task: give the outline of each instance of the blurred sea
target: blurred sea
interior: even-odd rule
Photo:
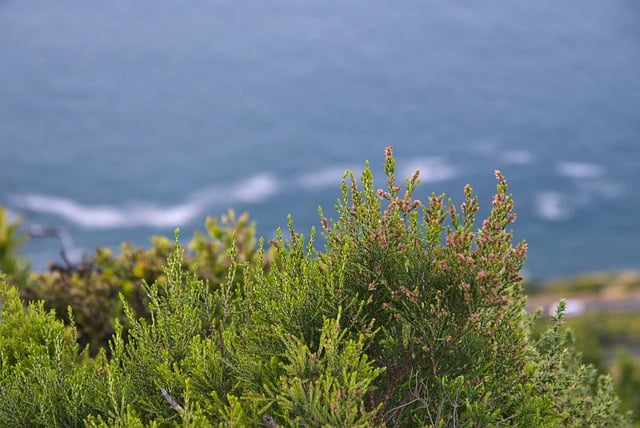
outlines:
[[[519,216],[514,228],[517,239],[527,239],[530,250],[525,274],[543,279],[586,271],[640,269],[640,2],[628,0],[607,0],[514,2],[509,0],[441,2],[433,0],[301,2],[297,0],[168,2],[0,0],[0,201],[28,225],[57,226],[69,232],[75,257],[98,246],[116,247],[122,240],[145,246],[153,233],[169,236],[180,226],[185,243],[194,229],[203,227],[205,215],[220,215],[230,208],[249,211],[263,236],[270,237],[290,212],[299,232],[318,224],[317,205],[329,215],[339,194],[339,180],[346,167],[359,171],[368,158],[383,187],[383,147],[393,145],[401,174],[410,175],[416,167],[423,171],[418,197],[444,191],[460,203],[465,182],[473,185],[487,214],[495,188],[494,169],[501,169],[509,181]],[[39,269],[60,258],[56,239],[33,239],[24,248]]]

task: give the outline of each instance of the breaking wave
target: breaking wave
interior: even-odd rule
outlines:
[[[200,214],[199,206],[188,203],[174,206],[138,205],[123,207],[117,207],[106,205],[85,205],[66,198],[34,194],[29,194],[14,198],[17,204],[27,210],[43,214],[55,215],[84,228],[105,229],[140,226],[147,226],[160,227],[172,225],[183,224],[192,220]]]
[[[420,170],[420,179],[424,182],[431,183],[448,180],[454,178],[456,175],[456,169],[441,157],[430,157],[428,158],[422,158],[414,159],[406,163],[405,167],[401,168],[400,173],[400,177],[410,177],[416,170]]]
[[[331,167],[318,171],[306,173],[299,176],[294,182],[305,188],[311,189],[315,189],[339,186],[344,172],[348,169],[355,172],[357,168],[350,166],[342,167],[337,166]]]
[[[258,203],[274,195],[278,189],[278,182],[269,174],[259,174],[233,186],[210,188],[192,194],[186,202],[172,205],[162,205],[154,203],[138,203],[119,207],[101,204],[95,205],[83,204],[63,197],[35,194],[20,195],[13,198],[16,205],[26,210],[43,214],[55,215],[86,229],[107,229],[126,228],[143,226],[154,227],[174,227],[187,224],[204,216],[208,209],[225,203],[231,205],[238,203]]]
[[[556,169],[558,174],[573,179],[594,179],[602,177],[604,174],[604,168],[599,165],[590,163],[565,161],[558,164]]]
[[[555,191],[544,191],[536,195],[536,212],[538,216],[548,221],[552,221],[554,222],[567,220],[571,215],[571,210],[568,205],[566,198],[562,193]]]
[[[66,197],[38,194],[26,194],[13,196],[12,200],[19,209],[41,214],[57,216],[73,224],[86,229],[111,229],[141,227],[152,227],[159,228],[184,226],[204,217],[212,208],[232,206],[238,204],[254,204],[263,202],[292,189],[300,188],[312,191],[334,187],[338,189],[341,178],[347,168],[359,174],[361,168],[354,168],[346,165],[330,167],[316,171],[307,172],[285,180],[278,179],[272,173],[259,173],[235,184],[226,186],[216,186],[199,190],[189,195],[184,202],[165,205],[154,202],[128,204],[119,206],[106,204],[85,204]],[[455,168],[439,157],[413,159],[408,162],[403,162],[406,166],[399,171],[399,176],[408,177],[418,168],[421,172],[421,180],[428,182],[434,182],[448,180],[456,175]]]

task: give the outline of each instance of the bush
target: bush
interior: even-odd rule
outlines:
[[[19,233],[19,229],[21,225],[20,221],[16,220],[9,222],[7,211],[0,204],[0,272],[4,272],[15,284],[24,284],[28,275],[29,267],[27,260],[18,254],[18,249],[27,239],[26,235]]]
[[[270,268],[238,258],[239,247],[233,240],[226,254],[230,263],[224,278],[215,288],[199,277],[196,269],[185,265],[184,251],[177,243],[160,280],[144,287],[148,318],[139,317],[123,294],[121,300],[127,332],[116,318],[109,359],[102,353],[92,360],[78,353],[72,340],[64,340],[65,327],[39,305],[23,310],[14,291],[3,285],[5,304],[0,313],[1,343],[13,344],[1,349],[0,425],[23,426],[206,426],[524,426],[626,426],[629,418],[621,412],[609,378],[582,363],[562,325],[562,304],[553,325],[536,341],[531,336],[532,319],[525,313],[519,273],[526,254],[526,244],[512,245],[513,202],[502,174],[496,172],[498,183],[491,212],[478,231],[474,231],[478,202],[468,185],[460,211],[442,195],[431,195],[425,204],[413,198],[419,173],[407,180],[404,193],[395,182],[395,162],[389,147],[386,154],[387,190],[376,191],[368,165],[358,181],[350,172],[345,173],[335,221],[321,217],[325,249],[315,249],[313,228],[308,239],[295,232],[290,218],[288,238],[277,232]],[[17,332],[9,326],[26,323],[29,317],[36,317],[26,332]],[[56,385],[56,395],[37,393],[42,385]],[[26,352],[17,338],[24,334],[31,338]],[[16,379],[26,379],[23,391],[4,386],[17,384]],[[74,410],[67,407],[70,398],[79,404]],[[260,244],[256,256],[261,261],[264,253]],[[19,393],[31,402],[20,401]],[[73,337],[73,323],[67,328]]]
[[[44,300],[46,309],[54,309],[69,324],[67,306],[72,308],[78,333],[78,341],[83,347],[89,344],[93,356],[101,349],[108,350],[108,342],[114,332],[114,318],[118,320],[128,328],[119,295],[122,295],[136,317],[148,317],[148,299],[143,287],[144,283],[156,283],[161,287],[167,281],[162,269],[173,250],[172,240],[158,236],[151,238],[151,248],[145,249],[123,243],[117,256],[108,248],[97,248],[94,255],[77,266],[52,265],[48,271],[32,275],[20,288],[22,297],[28,301]],[[237,217],[232,210],[219,220],[212,217],[207,218],[205,224],[206,233],[197,230],[188,246],[190,251],[182,262],[185,269],[195,269],[199,278],[207,281],[213,292],[223,281],[232,262],[227,251],[233,241],[236,245],[235,262],[261,263],[257,256],[255,230],[255,224],[249,221],[248,213]],[[269,261],[266,256],[265,263]]]
[[[56,319],[53,312],[46,312],[41,301],[24,308],[17,291],[6,284],[4,276],[0,273],[0,425],[10,427],[83,427],[83,418],[107,405],[96,390],[98,386],[97,365],[100,359],[92,360],[84,353],[79,353],[75,340],[73,327],[66,329],[63,323]]]

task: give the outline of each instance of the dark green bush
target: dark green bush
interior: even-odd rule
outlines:
[[[419,173],[407,180],[404,193],[395,181],[391,148],[386,153],[387,190],[375,190],[368,165],[358,181],[350,172],[344,176],[336,220],[321,219],[326,247],[315,250],[313,229],[308,239],[295,232],[290,219],[288,236],[274,239],[270,268],[239,257],[239,245],[233,241],[226,247],[229,266],[216,287],[199,277],[197,268],[186,266],[184,251],[177,243],[159,280],[149,285],[143,281],[148,317],[140,317],[122,292],[123,323],[116,318],[108,360],[102,352],[92,359],[76,352],[73,323],[67,329],[40,305],[22,309],[16,292],[3,283],[1,297],[6,302],[0,313],[0,358],[0,425],[17,426],[195,426],[323,426],[544,427],[585,426],[590,427],[627,426],[629,417],[621,412],[610,380],[582,362],[573,347],[572,336],[562,329],[562,305],[552,326],[538,339],[531,337],[532,318],[525,313],[519,273],[527,251],[524,242],[512,247],[513,202],[502,174],[496,172],[498,184],[490,216],[475,230],[478,202],[467,185],[460,211],[442,195],[431,195],[425,204],[413,198]],[[255,258],[264,259],[261,244]],[[11,326],[29,324],[20,331]]]

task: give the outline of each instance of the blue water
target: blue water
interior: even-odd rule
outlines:
[[[638,214],[640,205],[640,3],[624,0],[564,2],[463,1],[459,2],[417,1],[217,1],[169,2],[0,0],[0,202],[30,225],[51,225],[69,230],[75,257],[100,245],[115,247],[122,240],[145,246],[153,233],[171,236],[175,227],[181,227],[185,241],[209,214],[218,216],[229,208],[250,212],[262,235],[270,237],[290,212],[300,232],[318,224],[317,205],[329,213],[338,196],[339,175],[347,168],[359,170],[368,158],[380,178],[384,146],[393,145],[402,174],[421,167],[424,179],[418,197],[443,190],[460,202],[464,183],[471,182],[487,209],[494,186],[493,169],[500,169],[508,177],[519,217],[514,227],[517,239],[528,239],[530,250],[525,273],[539,279],[590,271],[640,268]],[[38,267],[59,259],[57,240],[35,238],[23,248]]]

